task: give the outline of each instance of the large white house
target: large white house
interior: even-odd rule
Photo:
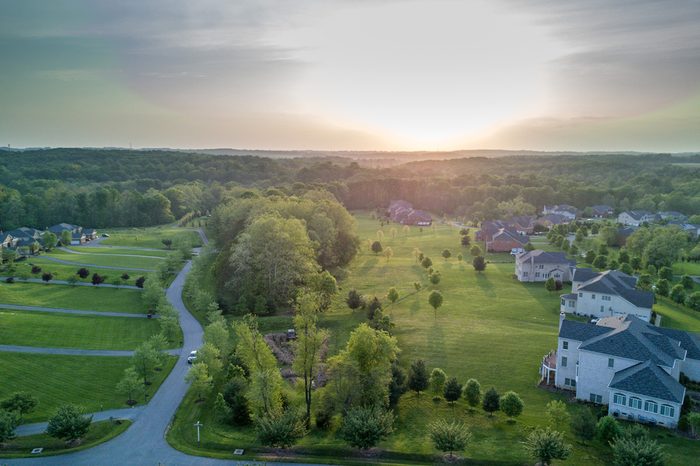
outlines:
[[[641,210],[632,210],[623,212],[618,215],[618,223],[625,225],[639,226],[645,222],[649,223],[654,222],[657,218],[656,214],[647,211]]]
[[[551,277],[561,282],[571,281],[571,270],[575,265],[575,261],[567,259],[565,253],[561,252],[546,252],[542,250],[533,250],[516,256],[515,267],[515,273],[519,281],[524,282],[536,282],[545,281]]]
[[[575,391],[577,399],[609,405],[609,413],[614,416],[636,421],[655,424],[670,428],[677,425],[685,394],[685,387],[678,382],[681,371],[692,380],[700,381],[700,335],[672,329],[656,327],[633,316],[603,318],[596,324],[566,320],[565,315],[561,313],[557,350],[544,357],[541,372],[544,381],[559,388]]]
[[[550,206],[544,205],[543,208],[542,214],[546,216],[551,214],[558,215],[562,216],[569,220],[574,220],[578,213],[578,209],[573,206],[565,204],[557,205]]]
[[[652,292],[635,289],[637,278],[615,270],[599,273],[587,268],[578,268],[573,271],[572,284],[572,293],[561,295],[560,312],[601,318],[603,317],[633,315],[647,322],[651,321],[651,314],[654,301],[654,296]]]

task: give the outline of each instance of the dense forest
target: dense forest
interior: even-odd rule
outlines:
[[[628,154],[480,157],[412,162],[387,168],[370,168],[363,160],[310,158],[274,159],[251,156],[232,156],[188,153],[177,151],[138,151],[95,149],[48,149],[0,152],[0,229],[11,229],[23,225],[40,228],[63,221],[95,227],[116,226],[142,226],[168,222],[191,211],[208,212],[221,203],[232,187],[276,188],[282,194],[294,194],[310,187],[325,188],[349,209],[383,208],[393,199],[406,199],[417,207],[441,214],[467,216],[473,219],[485,219],[500,215],[502,210],[523,213],[540,209],[544,204],[569,203],[581,208],[596,204],[607,204],[619,209],[676,210],[690,215],[700,213],[700,156],[696,155]]]

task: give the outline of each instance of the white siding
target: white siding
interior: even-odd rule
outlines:
[[[584,350],[579,351],[579,364],[577,389],[576,398],[588,401],[591,393],[601,395],[603,404],[608,404],[608,387],[615,373],[626,368],[639,363],[639,361],[616,357]],[[614,365],[612,368],[608,366],[608,358],[614,359]]]
[[[681,363],[680,371],[681,371],[692,380],[696,382],[700,382],[700,360],[686,358],[686,360]]]
[[[619,390],[610,389],[610,397],[609,414],[614,415],[632,420],[643,422],[648,422],[652,421],[658,424],[662,424],[666,427],[676,427],[680,416],[681,405],[679,404],[655,398],[631,393]],[[662,405],[667,405],[673,407],[673,416],[661,415]],[[641,409],[634,408],[630,406],[630,397],[640,398],[641,402]],[[656,403],[657,409],[656,413],[645,410],[647,400]],[[617,392],[625,397],[625,404],[615,403],[614,396]]]
[[[555,380],[555,385],[560,388],[570,389],[574,390],[573,386],[565,384],[566,379],[576,380],[578,356],[579,354],[578,348],[582,342],[574,340],[559,337],[557,351],[557,368]],[[565,367],[561,366],[562,357],[567,357],[567,366]],[[564,349],[564,342],[568,342],[568,349]]]
[[[575,291],[578,295],[576,310],[576,314],[591,316],[599,318],[603,317],[620,316],[631,314],[647,322],[651,320],[651,309],[638,307],[618,295],[609,295],[584,291]],[[604,297],[609,297],[611,300],[605,300]]]

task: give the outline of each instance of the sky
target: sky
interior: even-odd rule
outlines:
[[[700,150],[700,8],[698,0],[460,0],[120,0],[0,0],[0,146],[90,146],[331,150],[440,150],[477,149],[683,152]]]

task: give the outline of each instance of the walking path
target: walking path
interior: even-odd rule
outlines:
[[[164,257],[144,255],[128,254],[104,253],[99,253],[99,257],[103,256],[130,257],[143,258],[148,259],[163,260]],[[77,250],[70,249],[63,247],[59,247],[58,249],[67,253],[81,255],[94,255],[94,253],[75,251]],[[47,258],[46,256],[43,257]]]
[[[167,299],[179,313],[184,340],[179,359],[166,379],[148,404],[140,408],[136,408],[132,416],[133,424],[121,435],[96,447],[74,453],[49,457],[3,460],[4,465],[49,465],[62,466],[99,465],[103,466],[118,465],[151,466],[156,465],[181,466],[198,465],[251,465],[264,463],[245,461],[236,461],[232,454],[231,460],[225,460],[187,455],[172,448],[164,439],[174,415],[188,388],[185,377],[188,370],[187,357],[192,350],[199,348],[202,344],[203,330],[199,323],[187,310],[182,299],[182,292],[186,276],[191,269],[192,264],[189,260],[166,291]],[[207,244],[206,235],[199,229],[204,244]],[[300,466],[299,462],[294,464],[278,463],[282,466]],[[27,427],[29,432],[33,428]]]
[[[132,357],[135,351],[129,350],[94,350],[67,348],[51,348],[11,345],[0,345],[0,352],[7,352],[56,355],[83,356],[95,356],[118,357]],[[165,353],[176,356],[180,355],[181,349],[176,349],[172,350],[166,350]]]
[[[94,285],[88,282],[80,282],[70,283],[65,280],[52,280],[47,284],[52,284],[75,286],[86,286],[90,287],[111,288],[141,290],[143,289],[132,285],[116,285],[107,283],[103,283],[98,285]],[[38,278],[30,278],[24,279],[17,277],[13,277],[15,282],[40,283],[46,284],[47,283]],[[0,276],[0,281],[5,281],[10,277],[4,276]]]
[[[155,272],[155,269],[151,269],[130,267],[124,267],[101,265],[92,264],[86,263],[82,263],[60,259],[52,257],[44,256],[43,255],[43,259],[62,264],[74,266],[79,267],[87,267],[101,269],[113,270],[126,271],[149,272]],[[80,252],[75,254],[81,254]]]
[[[0,303],[0,309],[10,310],[29,311],[69,314],[87,315],[91,315],[113,317],[142,318],[148,318],[147,314],[140,314],[90,310],[82,310],[58,308],[52,308],[37,306],[32,306],[9,304]],[[158,315],[152,315],[152,318],[158,318]]]

